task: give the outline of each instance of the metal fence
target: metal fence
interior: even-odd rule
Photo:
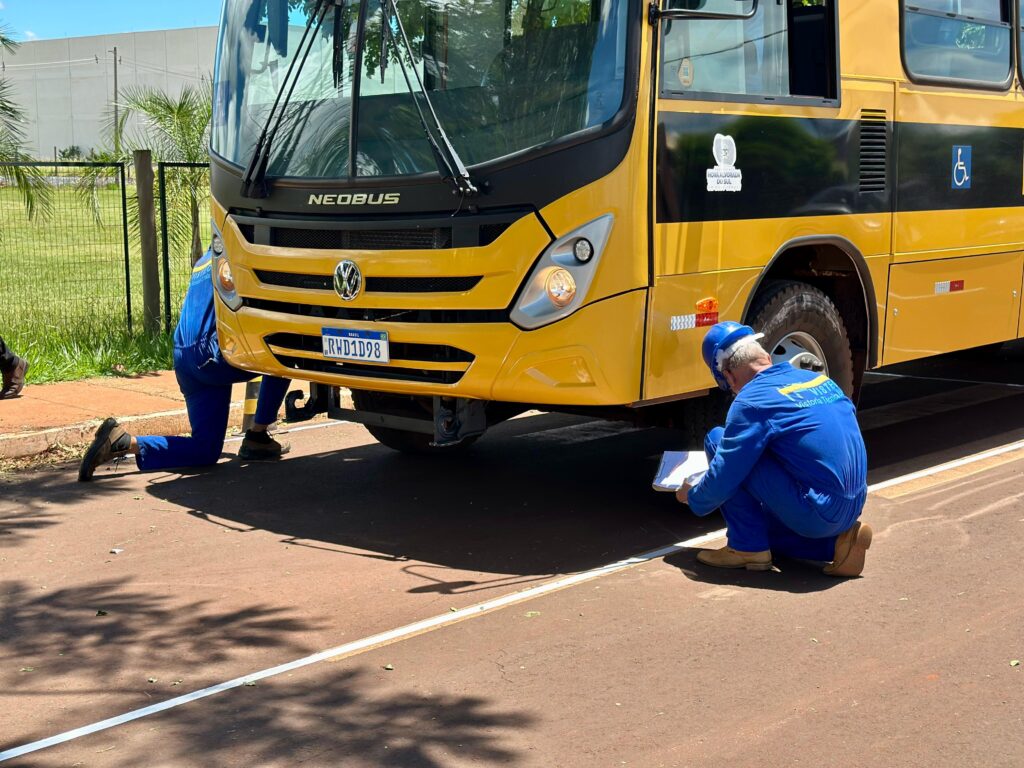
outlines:
[[[5,164],[0,171],[0,332],[32,338],[42,334],[74,340],[142,328],[142,270],[136,190],[130,166],[113,163],[38,163]],[[209,172],[206,164],[160,163],[157,167],[157,222],[162,260],[161,279],[163,327],[167,332],[172,328],[191,275],[195,240],[203,250],[210,243]],[[32,174],[48,188],[49,208],[30,215],[12,174],[18,169]]]
[[[209,168],[207,164],[160,162],[157,167],[157,200],[158,229],[161,242],[163,311],[165,328],[169,333],[174,324],[191,276],[193,262],[204,252],[211,240],[210,189]]]
[[[95,332],[114,324],[131,329],[135,320],[133,298],[137,271],[132,267],[128,215],[128,178],[124,167],[118,164],[86,163],[24,163],[0,168],[0,304],[3,308],[0,324],[4,332],[62,334],[69,330]],[[22,195],[14,182],[14,172],[30,173],[37,184],[44,184],[47,191],[37,196],[38,202],[49,200],[49,206],[37,205],[35,216],[30,216]]]

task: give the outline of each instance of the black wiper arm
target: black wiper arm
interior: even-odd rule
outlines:
[[[270,190],[266,177],[271,151],[278,131],[303,69],[326,17],[328,9],[331,5],[340,6],[343,0],[318,0],[308,20],[294,57],[288,68],[260,134],[243,178],[241,194],[246,198],[261,199],[269,196]]]
[[[396,0],[380,0],[382,8],[382,26],[388,27],[390,14],[388,8],[393,13],[405,48],[405,56],[399,51],[397,58],[405,80],[443,181],[451,184],[454,193],[459,195],[463,198],[475,196],[478,192],[465,165],[447,136],[442,123],[435,110],[425,87],[416,68],[412,48],[400,16]],[[407,56],[417,83],[419,93],[426,104],[439,140],[435,139],[418,100],[410,79],[405,57]],[[389,30],[382,33],[382,46],[392,37]],[[385,61],[386,51],[382,50],[381,61]]]

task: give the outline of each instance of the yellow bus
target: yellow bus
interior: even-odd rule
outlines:
[[[1021,337],[1020,295],[1024,273],[1024,146],[1020,0],[673,0],[651,3],[634,0],[225,0],[215,81],[212,159],[218,328],[225,356],[240,368],[315,382],[307,409],[363,422],[380,441],[396,449],[421,451],[470,443],[490,425],[531,407],[684,427],[697,439],[723,405],[699,352],[705,327],[724,319],[743,320],[765,333],[772,358],[824,370],[854,397],[869,368]]]

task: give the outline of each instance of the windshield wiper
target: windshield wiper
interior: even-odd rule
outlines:
[[[437,133],[439,141],[435,137],[425,116],[412,84],[405,58],[401,50],[397,50],[397,59],[416,109],[420,122],[432,151],[438,170],[444,182],[452,186],[453,194],[458,194],[462,200],[476,195],[479,191],[472,180],[466,167],[448,138],[442,123],[435,110],[425,87],[415,66],[415,60],[412,49],[398,10],[397,0],[380,0],[382,13],[381,62],[383,68],[387,56],[386,45],[393,37],[390,33],[390,20],[392,12],[402,39],[405,51],[413,70],[419,91],[429,110],[434,129]]]
[[[269,196],[270,188],[266,178],[272,147],[297,84],[303,68],[314,46],[330,6],[335,5],[339,14],[343,0],[318,0],[308,20],[294,57],[287,70],[272,107],[263,126],[242,181],[242,196],[260,200]]]

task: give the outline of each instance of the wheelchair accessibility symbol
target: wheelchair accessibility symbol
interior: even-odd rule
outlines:
[[[971,166],[972,146],[968,145],[954,145],[952,148],[952,168],[951,185],[953,189],[971,189]]]

